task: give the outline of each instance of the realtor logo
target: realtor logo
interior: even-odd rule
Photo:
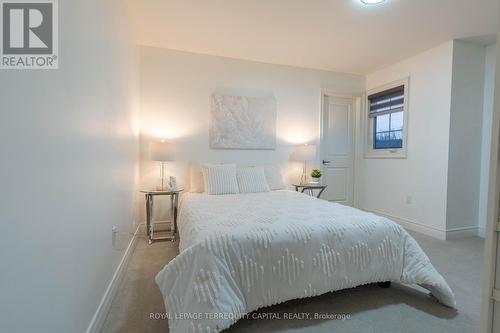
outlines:
[[[54,69],[58,68],[58,47],[57,4],[57,0],[32,0],[28,2],[9,0],[0,1],[1,34],[0,68],[5,69]]]

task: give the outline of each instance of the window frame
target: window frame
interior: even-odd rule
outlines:
[[[407,157],[408,131],[409,107],[409,77],[404,78],[367,91],[365,98],[364,126],[365,140],[365,151],[364,158],[384,158],[403,159]],[[402,148],[382,148],[374,149],[374,128],[375,118],[369,118],[370,108],[370,104],[368,96],[403,85],[404,86],[403,120],[403,137]]]

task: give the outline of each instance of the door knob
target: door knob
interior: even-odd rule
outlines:
[[[330,163],[331,161],[324,160],[322,161],[323,165],[331,164]]]

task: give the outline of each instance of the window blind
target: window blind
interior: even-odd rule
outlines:
[[[370,106],[369,117],[371,118],[382,115],[396,112],[403,111],[404,107],[404,85],[403,85],[373,94],[368,96],[369,106]]]

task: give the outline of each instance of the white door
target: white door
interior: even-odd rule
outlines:
[[[356,98],[337,97],[332,95],[323,95],[322,132],[321,152],[320,156],[322,161],[323,181],[327,186],[322,198],[352,206],[354,199],[354,135]]]

